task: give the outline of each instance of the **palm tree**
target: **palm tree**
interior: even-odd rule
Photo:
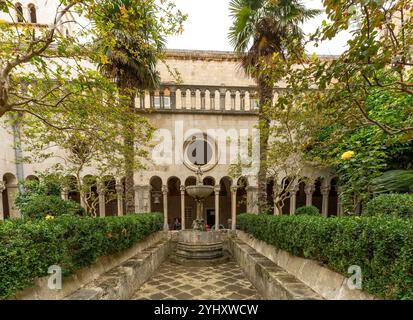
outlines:
[[[116,82],[122,96],[127,98],[130,108],[134,110],[135,97],[138,91],[148,90],[152,90],[160,86],[160,75],[156,68],[157,63],[165,49],[165,40],[159,32],[156,25],[157,19],[154,6],[150,4],[146,5],[141,2],[134,0],[114,0],[108,2],[103,19],[113,22],[115,17],[119,17],[119,23],[115,23],[111,31],[113,36],[116,40],[115,45],[107,46],[103,48],[104,62],[100,64],[100,69],[103,74]],[[125,145],[125,169],[126,173],[125,182],[126,210],[128,214],[134,212],[134,193],[133,189],[134,185],[133,175],[134,169],[134,141],[133,128],[128,128],[129,135],[124,137]],[[132,24],[122,23],[122,15],[128,15],[128,21],[136,22]]]
[[[230,11],[233,22],[229,32],[229,39],[234,49],[242,58],[242,65],[248,75],[254,78],[258,84],[259,106],[260,152],[260,166],[258,176],[259,191],[258,198],[258,204],[260,212],[266,210],[267,202],[266,186],[267,182],[267,154],[270,124],[271,119],[267,111],[272,106],[273,87],[269,80],[268,75],[261,71],[265,69],[266,62],[270,62],[275,52],[283,61],[288,59],[293,55],[287,44],[293,42],[298,43],[297,48],[301,47],[303,52],[305,35],[300,25],[307,20],[319,14],[320,10],[308,9],[297,0],[230,0]]]

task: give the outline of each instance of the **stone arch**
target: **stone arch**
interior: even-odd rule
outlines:
[[[215,178],[208,176],[203,179],[203,183],[204,185],[215,186]]]
[[[236,213],[238,214],[247,212],[247,194],[248,180],[247,178],[242,176],[237,181],[237,185],[236,206]]]
[[[330,189],[328,197],[328,216],[338,216],[339,212],[338,199],[338,177],[333,177],[330,181]]]
[[[196,177],[192,176],[188,177],[185,180],[185,186],[195,185],[197,180]]]
[[[306,206],[306,200],[305,185],[306,187],[305,179],[301,179],[301,180],[298,185],[297,193],[296,198],[296,208],[298,208]]]
[[[267,197],[267,204],[268,210],[272,213],[274,209],[274,195],[273,197],[274,191],[274,183],[275,183],[273,179],[272,179],[268,181],[266,185]]]
[[[30,181],[39,181],[39,178],[37,176],[33,175],[28,175],[25,180]]]
[[[322,210],[322,191],[321,191],[323,183],[323,179],[320,177],[319,177],[315,180],[314,187],[314,191],[312,199],[312,205],[318,208],[321,214]]]
[[[162,184],[162,179],[158,176],[154,176],[150,178],[151,194],[151,205],[152,211],[157,212],[163,212],[163,205]]]
[[[86,205],[86,209],[88,214],[93,214],[97,216],[100,214],[98,196],[98,181],[97,177],[89,174],[85,175],[82,179],[85,194],[84,194]]]
[[[116,179],[112,176],[108,175],[103,177],[101,182],[103,186],[105,194],[105,216],[116,216],[117,214],[117,200],[116,183]]]
[[[285,215],[289,215],[290,213],[290,203],[291,199],[292,198],[288,197],[284,200],[284,205],[282,209],[282,214]],[[282,191],[283,194],[291,191],[287,190],[290,180],[288,177],[284,177],[282,180],[282,184],[284,187]]]
[[[220,205],[220,224],[224,225],[226,228],[230,229],[231,227],[231,193],[232,179],[229,177],[225,176],[220,179],[220,197],[219,201]]]
[[[167,198],[168,204],[167,209],[168,207],[168,222],[169,230],[175,230],[176,228],[175,222],[177,218],[180,223],[181,221],[181,193],[180,189],[181,185],[181,181],[178,177],[175,176],[168,178],[167,183],[168,194]]]
[[[16,17],[16,21],[21,23],[24,22],[25,19],[24,18],[23,8],[22,4],[18,2],[18,3],[15,4],[14,9],[15,7]]]
[[[70,200],[78,203],[81,204],[80,191],[79,193],[77,179],[75,176],[71,175],[65,177],[64,182],[65,186],[63,187],[66,189],[68,196],[68,200]]]
[[[31,3],[31,4],[28,5],[29,15],[29,22],[31,23],[35,23],[33,24],[37,23],[37,14],[35,5]]]
[[[189,195],[186,191],[185,194],[185,227],[186,229],[191,228],[192,224],[196,217],[196,204],[195,200],[191,197]],[[197,181],[196,177],[192,176],[190,176],[185,179],[184,185],[185,187],[193,185],[195,185]]]
[[[18,190],[17,185],[17,179],[15,175],[11,173],[7,173],[3,175],[2,182],[3,180],[4,188],[2,192],[2,198],[3,208],[2,206],[3,214],[3,219],[11,218],[17,216],[18,212],[15,206],[15,199],[17,195]]]

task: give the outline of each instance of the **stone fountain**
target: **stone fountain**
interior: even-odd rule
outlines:
[[[174,257],[175,262],[182,264],[197,265],[214,265],[228,260],[228,256],[224,254],[223,247],[223,243],[220,232],[214,230],[206,231],[206,224],[202,214],[203,203],[207,197],[211,195],[214,189],[214,186],[203,185],[202,178],[203,173],[199,165],[197,173],[197,180],[196,185],[186,187],[187,194],[192,197],[197,203],[196,218],[193,223],[191,230],[184,230],[180,232],[177,247],[176,254]]]

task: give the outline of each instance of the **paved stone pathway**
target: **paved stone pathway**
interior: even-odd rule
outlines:
[[[245,277],[242,271],[238,265],[231,261],[227,263],[211,267],[202,267],[182,266],[168,261],[163,263],[151,279],[147,282],[133,295],[132,300],[234,300],[257,300],[262,298],[255,288]]]

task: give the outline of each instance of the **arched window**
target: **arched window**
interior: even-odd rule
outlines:
[[[23,9],[22,4],[18,3],[15,6],[16,16],[17,22],[23,22],[24,20]]]
[[[35,6],[33,4],[29,4],[28,6],[29,10],[30,20],[31,23],[37,23],[37,19],[36,10]]]

